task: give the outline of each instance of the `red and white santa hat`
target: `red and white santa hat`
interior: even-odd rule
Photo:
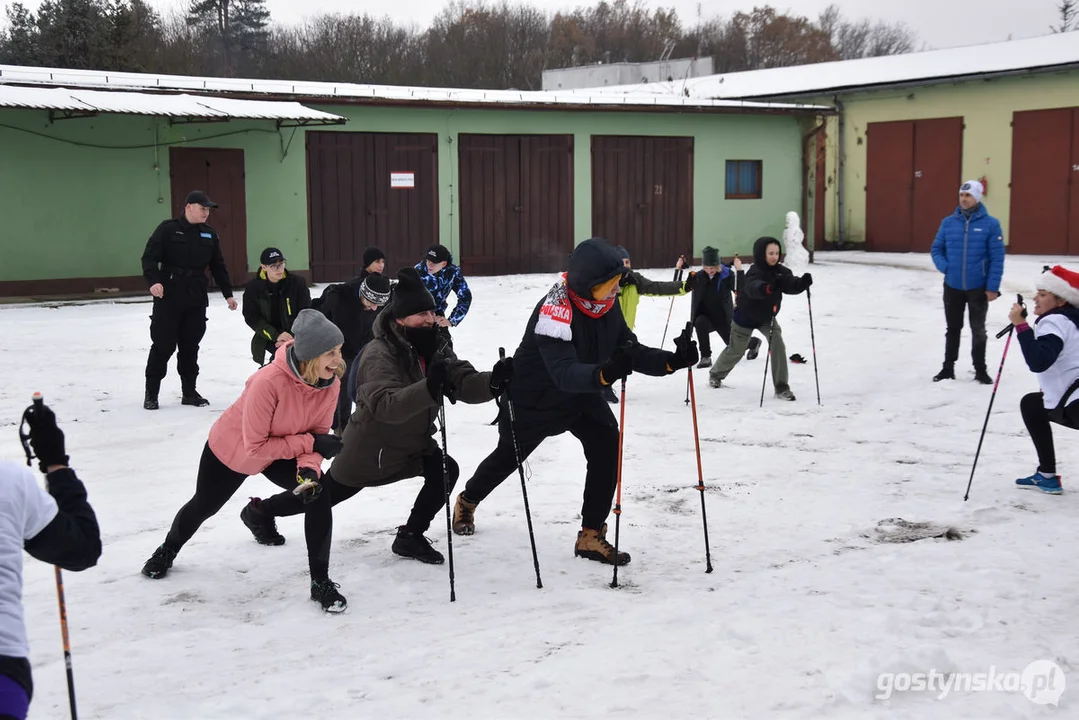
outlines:
[[[1044,290],[1058,296],[1072,306],[1079,307],[1079,273],[1067,269],[1057,264],[1051,269],[1042,273],[1036,285],[1037,290]]]

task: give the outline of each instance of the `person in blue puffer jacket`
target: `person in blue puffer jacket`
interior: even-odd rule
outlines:
[[[958,358],[964,310],[968,306],[972,338],[972,356],[976,381],[985,384],[993,384],[986,368],[986,336],[985,324],[989,302],[998,298],[1003,271],[1005,252],[1002,229],[998,220],[990,215],[981,200],[985,189],[980,181],[969,181],[960,186],[959,205],[954,213],[943,220],[931,248],[931,255],[936,268],[945,275],[943,301],[947,327],[944,365],[933,381],[955,379],[954,366]]]
[[[435,300],[436,325],[443,328],[457,326],[464,318],[470,307],[472,295],[460,267],[454,264],[450,251],[443,245],[434,245],[429,248],[423,260],[416,264],[415,268],[424,284],[431,293]],[[447,299],[452,289],[457,299],[453,312],[446,317]]]

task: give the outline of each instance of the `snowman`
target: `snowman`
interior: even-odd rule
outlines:
[[[786,227],[783,234],[783,242],[785,258],[783,262],[797,277],[808,270],[809,254],[803,245],[804,239],[804,234],[800,227],[800,221],[797,212],[791,211],[786,214]]]

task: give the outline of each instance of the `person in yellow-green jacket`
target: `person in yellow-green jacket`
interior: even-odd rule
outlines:
[[[254,331],[251,343],[252,359],[261,366],[266,363],[266,352],[272,361],[277,348],[283,344],[294,339],[291,333],[293,322],[301,310],[311,307],[310,293],[304,277],[294,274],[289,274],[285,267],[285,258],[278,248],[268,247],[261,252],[259,274],[246,284],[243,295],[243,314],[245,321]]]

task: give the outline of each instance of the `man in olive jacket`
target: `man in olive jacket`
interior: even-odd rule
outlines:
[[[433,437],[436,431],[435,421],[443,398],[477,404],[490,401],[506,387],[512,374],[512,358],[499,361],[491,372],[478,372],[469,362],[458,359],[435,323],[435,301],[414,268],[401,269],[389,306],[376,317],[372,338],[359,358],[356,405],[342,437],[343,447],[319,483],[330,492],[334,505],[355,495],[365,487],[384,485],[421,475],[424,480],[407,522],[399,527],[392,549],[395,554],[433,564],[443,564],[444,558],[423,536],[444,506],[447,489],[454,487],[460,470],[453,457],[445,457],[445,484],[442,451]],[[299,514],[304,508],[295,501],[282,515]]]

